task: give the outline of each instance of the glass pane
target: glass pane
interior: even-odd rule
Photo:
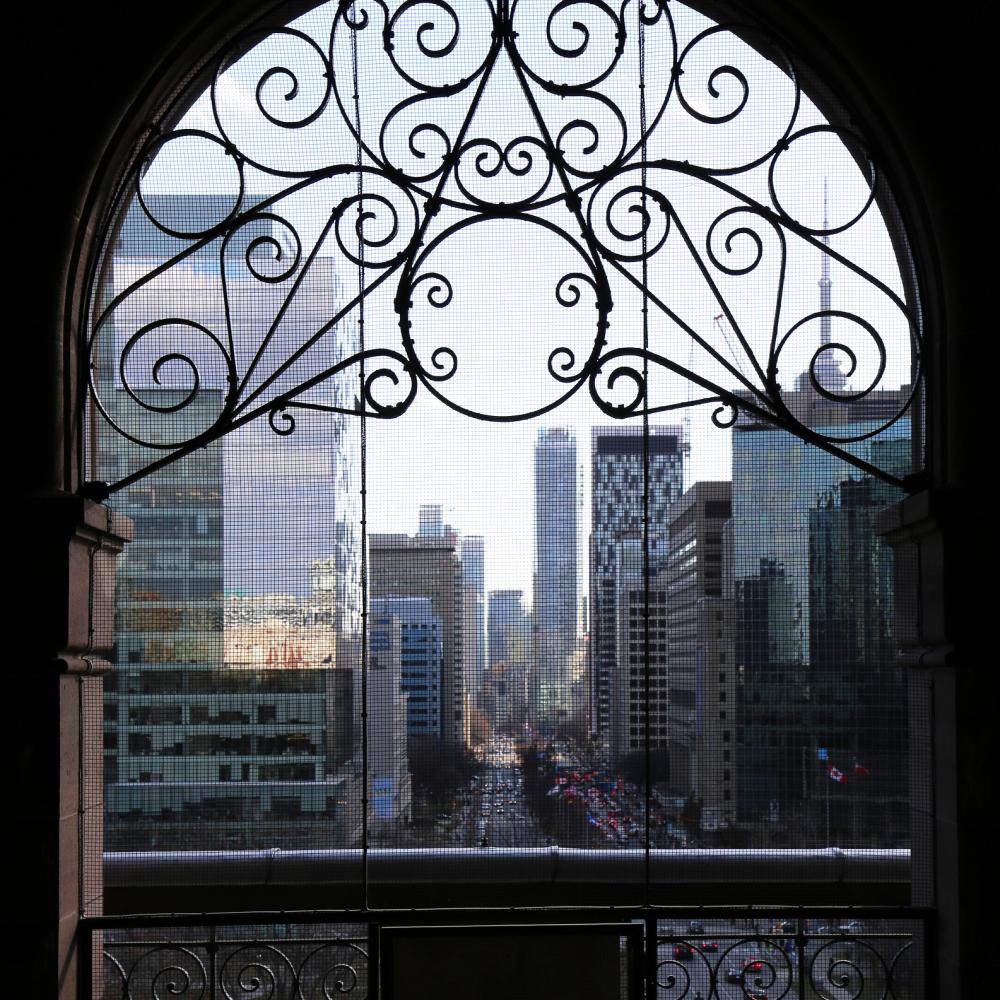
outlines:
[[[360,440],[357,422],[342,414],[302,414],[293,435],[276,434],[266,419],[245,424],[120,490],[110,503],[134,522],[135,538],[118,566],[116,668],[105,692],[105,767],[106,847],[110,852],[343,848],[361,839],[363,787],[358,715],[362,602],[359,503]],[[258,344],[282,300],[277,293],[265,302],[253,298],[261,282],[234,269],[221,284],[208,251],[199,251],[116,312],[101,376],[104,405],[139,438],[155,422],[154,442],[195,437],[219,415],[226,380],[205,358],[212,338],[193,334],[181,347],[204,378],[194,399],[185,406],[185,361],[177,356],[142,373],[115,372],[110,360],[110,344],[127,353],[128,338],[152,316],[167,313],[210,331],[231,330],[235,344]],[[117,294],[161,261],[166,238],[134,201],[123,223],[112,264],[108,295]],[[300,284],[295,305],[285,311],[281,337],[290,342],[323,321],[345,294],[329,259],[320,259]],[[102,428],[97,461],[105,479],[122,477],[160,454]],[[205,226],[217,210],[218,196],[162,194],[156,204],[176,225]],[[328,334],[315,363],[352,353],[352,332],[344,325]],[[352,387],[336,376],[323,382],[323,402],[341,406]],[[153,364],[152,344],[138,341],[126,364]]]

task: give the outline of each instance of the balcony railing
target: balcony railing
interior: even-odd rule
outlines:
[[[497,964],[497,972],[519,1000],[573,995],[545,985],[556,969],[563,985],[592,968],[605,985],[592,994],[628,1000],[867,1000],[918,1000],[925,995],[928,915],[917,910],[858,908],[727,908],[620,911],[477,911],[373,912],[347,919],[329,914],[286,914],[262,913],[93,919],[86,922],[93,943],[84,963],[81,995],[96,1000],[150,1000],[163,997],[205,1000],[329,1000],[338,996],[391,1000],[415,995],[437,1000],[476,996],[477,972],[468,967]],[[510,967],[511,953],[531,954],[533,947],[540,964]],[[394,944],[408,935],[417,937],[420,960]],[[428,957],[444,941],[436,966]],[[416,993],[412,977],[419,971],[423,975]]]
[[[353,849],[336,850],[180,851],[105,854],[105,912],[201,912],[268,909],[325,910],[379,905],[389,907],[523,905],[630,905],[653,903],[664,905],[748,905],[765,901],[814,905],[907,905],[910,900],[910,851],[905,849],[868,850],[831,848],[815,850],[643,849],[594,850],[552,846],[543,848]]]

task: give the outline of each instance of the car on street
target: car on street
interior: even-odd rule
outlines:
[[[745,977],[747,972],[750,971],[745,963],[742,973],[738,968],[730,967],[726,970],[725,978],[728,983],[737,983],[742,985],[744,991],[742,995],[747,1000],[769,1000],[767,990],[746,982]]]
[[[692,946],[684,942],[680,942],[675,945],[673,950],[674,958],[679,960],[686,961],[690,960],[694,954],[694,950]]]

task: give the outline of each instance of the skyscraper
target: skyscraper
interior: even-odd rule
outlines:
[[[195,842],[212,847],[345,846],[355,838],[357,793],[345,768],[355,751],[352,672],[338,661],[337,612],[319,595],[276,594],[223,598],[223,444],[217,441],[121,492],[115,504],[133,519],[137,537],[122,562],[117,593],[119,630],[116,668],[105,697],[107,832],[113,849],[185,848]]]
[[[821,687],[842,686],[846,695],[850,680],[838,667],[858,657],[848,632],[831,632],[833,617],[846,615],[846,607],[813,573],[841,578],[838,593],[844,594],[845,579],[853,575],[855,585],[869,592],[853,598],[868,605],[871,614],[887,615],[887,595],[878,596],[877,588],[889,586],[888,576],[851,570],[847,553],[834,558],[833,546],[867,552],[882,544],[871,535],[873,510],[848,515],[840,506],[841,484],[852,480],[853,467],[782,430],[741,420],[733,430],[733,535],[737,625],[736,650],[740,680],[737,737],[739,807],[742,819],[775,812],[769,803],[799,801],[810,789],[812,773],[817,770],[813,711]],[[909,452],[908,428],[902,421],[888,430],[881,441],[865,441],[857,448],[870,461],[889,444],[899,453]],[[882,726],[905,725],[905,707],[895,695],[881,706]],[[876,424],[854,421],[821,428],[851,435],[871,430]],[[861,719],[853,707],[848,712],[853,726]],[[899,498],[898,491],[886,487],[885,493]]]
[[[618,538],[615,554],[616,624],[615,669],[610,678],[608,740],[613,767],[622,766],[625,755],[645,749],[648,740],[651,749],[665,749],[670,745],[671,733],[668,717],[667,566],[667,549],[663,537],[656,534],[647,541],[637,531]]]
[[[849,745],[852,759],[865,740],[860,731],[865,725],[897,730],[894,745],[905,746],[905,692],[889,680],[887,641],[877,638],[888,628],[891,587],[888,572],[877,568],[887,556],[873,533],[873,509],[901,500],[901,493],[890,487],[873,488],[851,465],[791,434],[742,411],[733,429],[733,557],[738,685],[736,739],[739,820],[794,814],[804,837],[806,818],[801,801],[817,794],[828,802],[831,742]],[[873,392],[860,401],[831,399],[818,390],[808,370],[782,399],[798,420],[825,435],[858,440],[849,446],[853,454],[903,477],[910,468],[910,429],[908,416],[877,434],[873,433],[901,410],[909,387]],[[817,358],[814,375],[821,388],[837,394],[849,387],[832,351],[823,351]],[[831,317],[832,289],[828,257],[824,253],[820,281],[820,347],[832,344]],[[843,718],[833,725],[829,718],[834,704],[842,704]],[[864,684],[858,679],[868,671],[883,678],[878,684]],[[829,834],[825,823],[812,834],[822,843]]]
[[[360,458],[350,424],[341,414],[309,414],[300,419],[296,431],[286,437],[275,435],[265,419],[253,422],[227,436],[225,444],[226,519],[225,524],[226,590],[246,595],[280,593],[305,596],[316,582],[317,564],[323,563],[323,585],[338,611],[337,627],[343,634],[357,634],[360,629],[360,551],[358,469]]]
[[[731,484],[726,481],[704,481],[693,484],[674,506],[669,528],[669,581],[667,594],[668,724],[671,785],[678,795],[693,796],[700,805],[702,830],[712,831],[735,821],[736,770],[733,755],[733,736],[735,721],[731,559]]]
[[[536,724],[552,724],[567,711],[570,663],[577,639],[577,487],[576,440],[572,430],[561,428],[540,428],[536,442],[534,457],[535,559],[533,610],[535,630],[534,661],[531,680],[533,715]]]
[[[226,777],[212,758],[211,743],[222,735],[215,727],[191,727],[192,694],[223,667],[223,533],[222,442],[216,442],[123,491],[115,500],[115,509],[131,518],[136,535],[119,563],[116,592],[116,664],[105,685],[104,711],[106,832],[110,849],[144,849],[172,843],[170,817],[198,811],[199,800],[210,794],[213,783]],[[138,447],[128,443],[112,459],[125,467]],[[180,394],[164,389],[158,396],[171,403]],[[214,393],[192,405],[213,407]],[[204,702],[195,699],[195,723]],[[202,736],[206,745],[195,745]]]
[[[875,533],[876,514],[898,499],[898,491],[871,477],[851,476],[841,481],[809,511],[809,611],[811,699],[808,792],[813,799],[826,801],[831,792],[840,808],[830,812],[830,836],[841,842],[867,847],[879,841],[895,845],[907,842],[909,826],[907,692],[905,671],[895,661],[893,568],[890,550]],[[876,454],[892,448],[904,458],[910,442],[905,439],[874,445],[878,464],[892,463],[891,456]],[[830,773],[815,760],[822,747],[828,766],[836,767],[846,778],[831,789]]]
[[[484,686],[484,707],[494,727],[503,731],[513,731],[525,721],[528,705],[528,680],[533,660],[532,647],[532,617],[524,608],[522,590],[495,590],[489,592],[488,623],[489,645],[489,663]]]
[[[684,457],[688,447],[681,426],[652,426],[648,428],[648,450],[644,440],[644,428],[640,425],[616,425],[608,427],[594,427],[592,431],[592,517],[590,554],[591,696],[591,724],[595,731],[607,734],[610,718],[611,682],[617,667],[617,575],[618,542],[629,535],[644,537],[646,510],[644,491],[648,489],[648,532],[652,537],[665,529],[673,503],[682,492]]]
[[[484,537],[475,535],[464,535],[459,542],[465,587],[466,639],[465,643],[466,657],[465,686],[470,705],[478,704],[486,663],[486,633]]]
[[[340,641],[360,628],[360,586],[352,454],[345,417],[300,421],[295,435],[278,438],[264,421],[253,422],[121,492],[113,503],[132,517],[137,530],[120,578],[118,672],[108,688],[105,710],[109,747],[106,798],[111,842],[123,847],[183,846],[195,820],[205,845],[262,847],[349,844],[356,820],[350,778],[340,770],[356,751],[353,673]],[[149,286],[116,319],[115,340],[130,336],[130,324],[153,295],[181,317],[215,331],[229,330],[237,352],[254,342],[266,312],[248,306],[260,289],[239,251],[225,260],[228,313],[219,294],[218,249],[207,245]],[[136,202],[125,217],[113,264],[115,284],[127,285],[188,245],[156,228]],[[200,393],[177,413],[168,432],[181,440],[210,425],[221,409],[225,377],[204,337],[194,336],[184,344],[203,381]],[[276,342],[300,341],[330,309],[340,290],[332,259],[317,258],[275,335]],[[196,229],[220,211],[220,195],[151,195],[155,214]],[[160,373],[129,372],[129,380],[147,402],[176,403],[187,397],[186,371],[168,366]],[[145,450],[116,438],[115,449],[101,448],[104,478],[119,478]],[[96,376],[123,422],[138,419],[116,372],[99,365]],[[252,239],[281,238],[265,219],[246,227],[244,251]],[[342,405],[346,388],[335,379],[323,388],[328,401]],[[323,345],[331,353],[349,351],[335,327]],[[314,569],[322,559],[329,565],[319,578]]]

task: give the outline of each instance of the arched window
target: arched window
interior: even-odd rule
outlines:
[[[388,7],[321,6],[279,30],[252,27],[218,57],[208,90],[182,93],[165,106],[125,176],[95,275],[88,347],[92,406],[116,433],[144,450],[91,477],[121,485],[260,416],[287,435],[301,410],[390,419],[408,410],[419,391],[479,420],[518,421],[553,413],[584,389],[603,418],[626,419],[706,407],[719,427],[744,416],[784,428],[897,486],[910,470],[845,446],[883,433],[907,413],[919,385],[919,304],[893,203],[860,135],[824,116],[800,87],[795,64],[759,28],[715,23],[686,8],[589,5],[417,4]],[[358,399],[342,389],[361,375]]]
[[[180,851],[214,852],[215,879],[273,848],[326,851],[340,889],[377,908],[414,872],[391,868],[390,848],[410,848],[457,882],[509,878],[546,903],[552,870],[532,848],[583,849],[583,881],[600,882],[607,855],[618,884],[592,901],[662,903],[675,890],[683,850],[729,881],[774,879],[769,862],[817,864],[816,849],[844,848],[849,882],[905,884],[908,837],[906,685],[893,663],[891,559],[872,531],[876,512],[896,500],[921,463],[920,302],[891,194],[860,136],[760,26],[718,23],[680,5],[366,3],[323,5],[278,28],[252,26],[214,59],[211,78],[166,100],[122,175],[93,270],[87,314],[86,490],[131,517],[137,531],[118,572],[116,671],[105,692],[105,799],[111,882],[155,885]]]

